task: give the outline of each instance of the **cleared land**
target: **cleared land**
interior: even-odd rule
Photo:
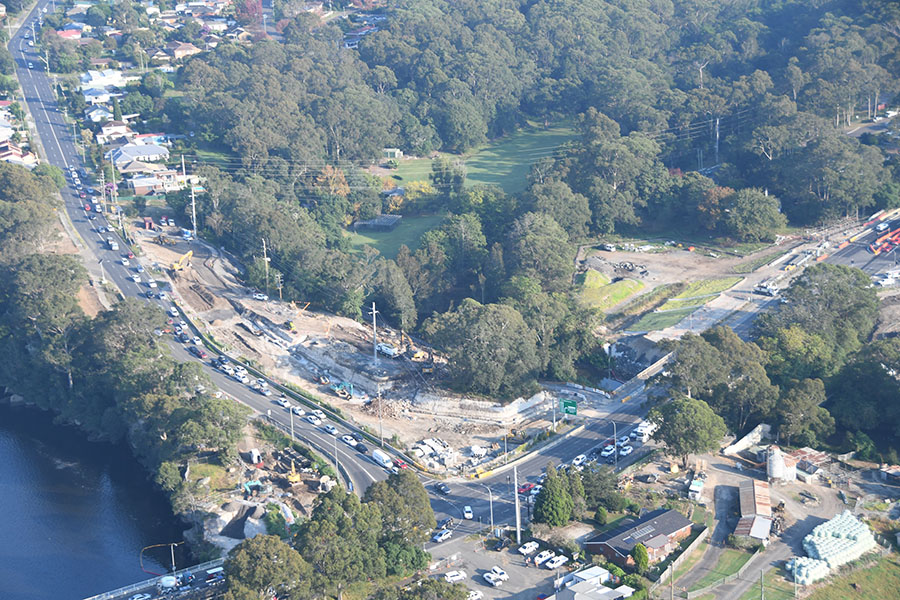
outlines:
[[[786,254],[791,250],[788,248],[783,248],[776,252],[755,258],[751,260],[736,264],[732,269],[733,273],[744,274],[748,274]]]
[[[443,215],[429,215],[414,217],[404,217],[401,223],[394,230],[387,232],[378,232],[368,231],[357,233],[347,232],[353,251],[360,251],[364,245],[369,245],[375,248],[386,258],[394,258],[397,254],[401,245],[407,245],[412,251],[417,248],[421,237],[424,233],[438,226],[443,219]]]
[[[742,277],[726,277],[726,278],[702,280],[689,284],[687,288],[681,293],[673,298],[678,299],[693,298],[706,295],[718,294],[732,287],[741,281]]]
[[[644,288],[644,282],[628,279],[624,279],[611,283],[609,278],[605,275],[593,270],[589,270],[583,275],[578,278],[582,286],[581,293],[581,300],[584,305],[600,310],[606,310],[616,305],[630,297]]]
[[[663,329],[677,324],[685,317],[695,311],[697,307],[661,312],[653,312],[646,315],[632,325],[627,328],[631,331],[653,331]]]
[[[508,193],[519,193],[526,187],[526,179],[532,164],[544,157],[552,156],[557,148],[574,137],[575,133],[568,123],[559,123],[546,128],[532,124],[514,133],[484,145],[469,154],[462,157],[450,154],[445,155],[451,158],[463,158],[467,168],[466,186],[485,184],[500,186]],[[431,170],[431,160],[427,158],[400,160],[398,169],[390,172],[400,186],[413,181],[427,181]]]

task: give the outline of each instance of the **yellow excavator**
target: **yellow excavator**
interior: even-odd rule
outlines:
[[[294,460],[291,458],[291,472],[286,476],[290,484],[295,485],[301,481],[301,475],[296,472]]]
[[[173,273],[177,273],[185,269],[185,267],[190,265],[190,260],[193,254],[193,251],[189,251],[181,257],[178,261],[171,264],[170,269]]]

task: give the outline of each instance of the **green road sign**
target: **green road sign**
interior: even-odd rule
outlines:
[[[560,411],[562,414],[573,415],[577,415],[577,404],[576,400],[570,399],[560,399]]]

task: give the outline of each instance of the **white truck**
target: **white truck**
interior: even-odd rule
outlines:
[[[376,346],[377,351],[382,354],[390,358],[394,359],[399,357],[401,353],[398,349],[393,346],[389,344],[383,343],[378,343]]]
[[[390,455],[380,449],[375,448],[372,452],[371,456],[374,461],[381,466],[387,469],[389,469],[393,466],[393,462]]]
[[[643,443],[649,441],[654,432],[659,428],[654,422],[643,420],[633,432],[631,437],[638,440]]]

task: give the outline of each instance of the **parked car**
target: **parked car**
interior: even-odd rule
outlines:
[[[542,489],[542,485],[537,485],[531,490],[530,495],[530,496],[535,497],[539,494]]]
[[[437,529],[442,530],[451,528],[455,523],[453,517],[449,517],[440,521],[437,525]]]
[[[518,548],[518,552],[524,556],[527,556],[533,553],[537,550],[539,546],[538,542],[534,541],[529,541]]]
[[[444,578],[447,583],[455,583],[463,581],[467,579],[467,575],[465,571],[451,571],[445,574]]]
[[[495,574],[501,581],[505,581],[509,580],[509,575],[499,566],[496,565],[491,568],[491,572]]]
[[[481,590],[472,590],[468,592],[466,600],[483,600],[484,595]]]
[[[559,555],[553,558],[552,558],[546,562],[546,568],[551,569],[555,569],[565,564],[569,560],[567,556],[563,555]]]
[[[260,293],[254,293],[253,295],[253,299],[262,301],[266,301],[269,299],[267,295]]]
[[[547,561],[555,556],[554,552],[550,550],[544,550],[535,557],[534,561],[536,565],[540,565]]]
[[[493,587],[497,587],[501,586],[503,581],[494,573],[489,571],[485,573],[482,576],[486,582]]]
[[[499,552],[511,546],[512,543],[512,539],[508,537],[503,537],[495,546],[493,550]]]
[[[441,543],[449,539],[452,535],[452,530],[442,530],[437,532],[436,532],[432,538],[432,542],[437,543]]]
[[[529,482],[524,484],[518,488],[518,494],[523,495],[529,492],[535,487],[534,483]]]

